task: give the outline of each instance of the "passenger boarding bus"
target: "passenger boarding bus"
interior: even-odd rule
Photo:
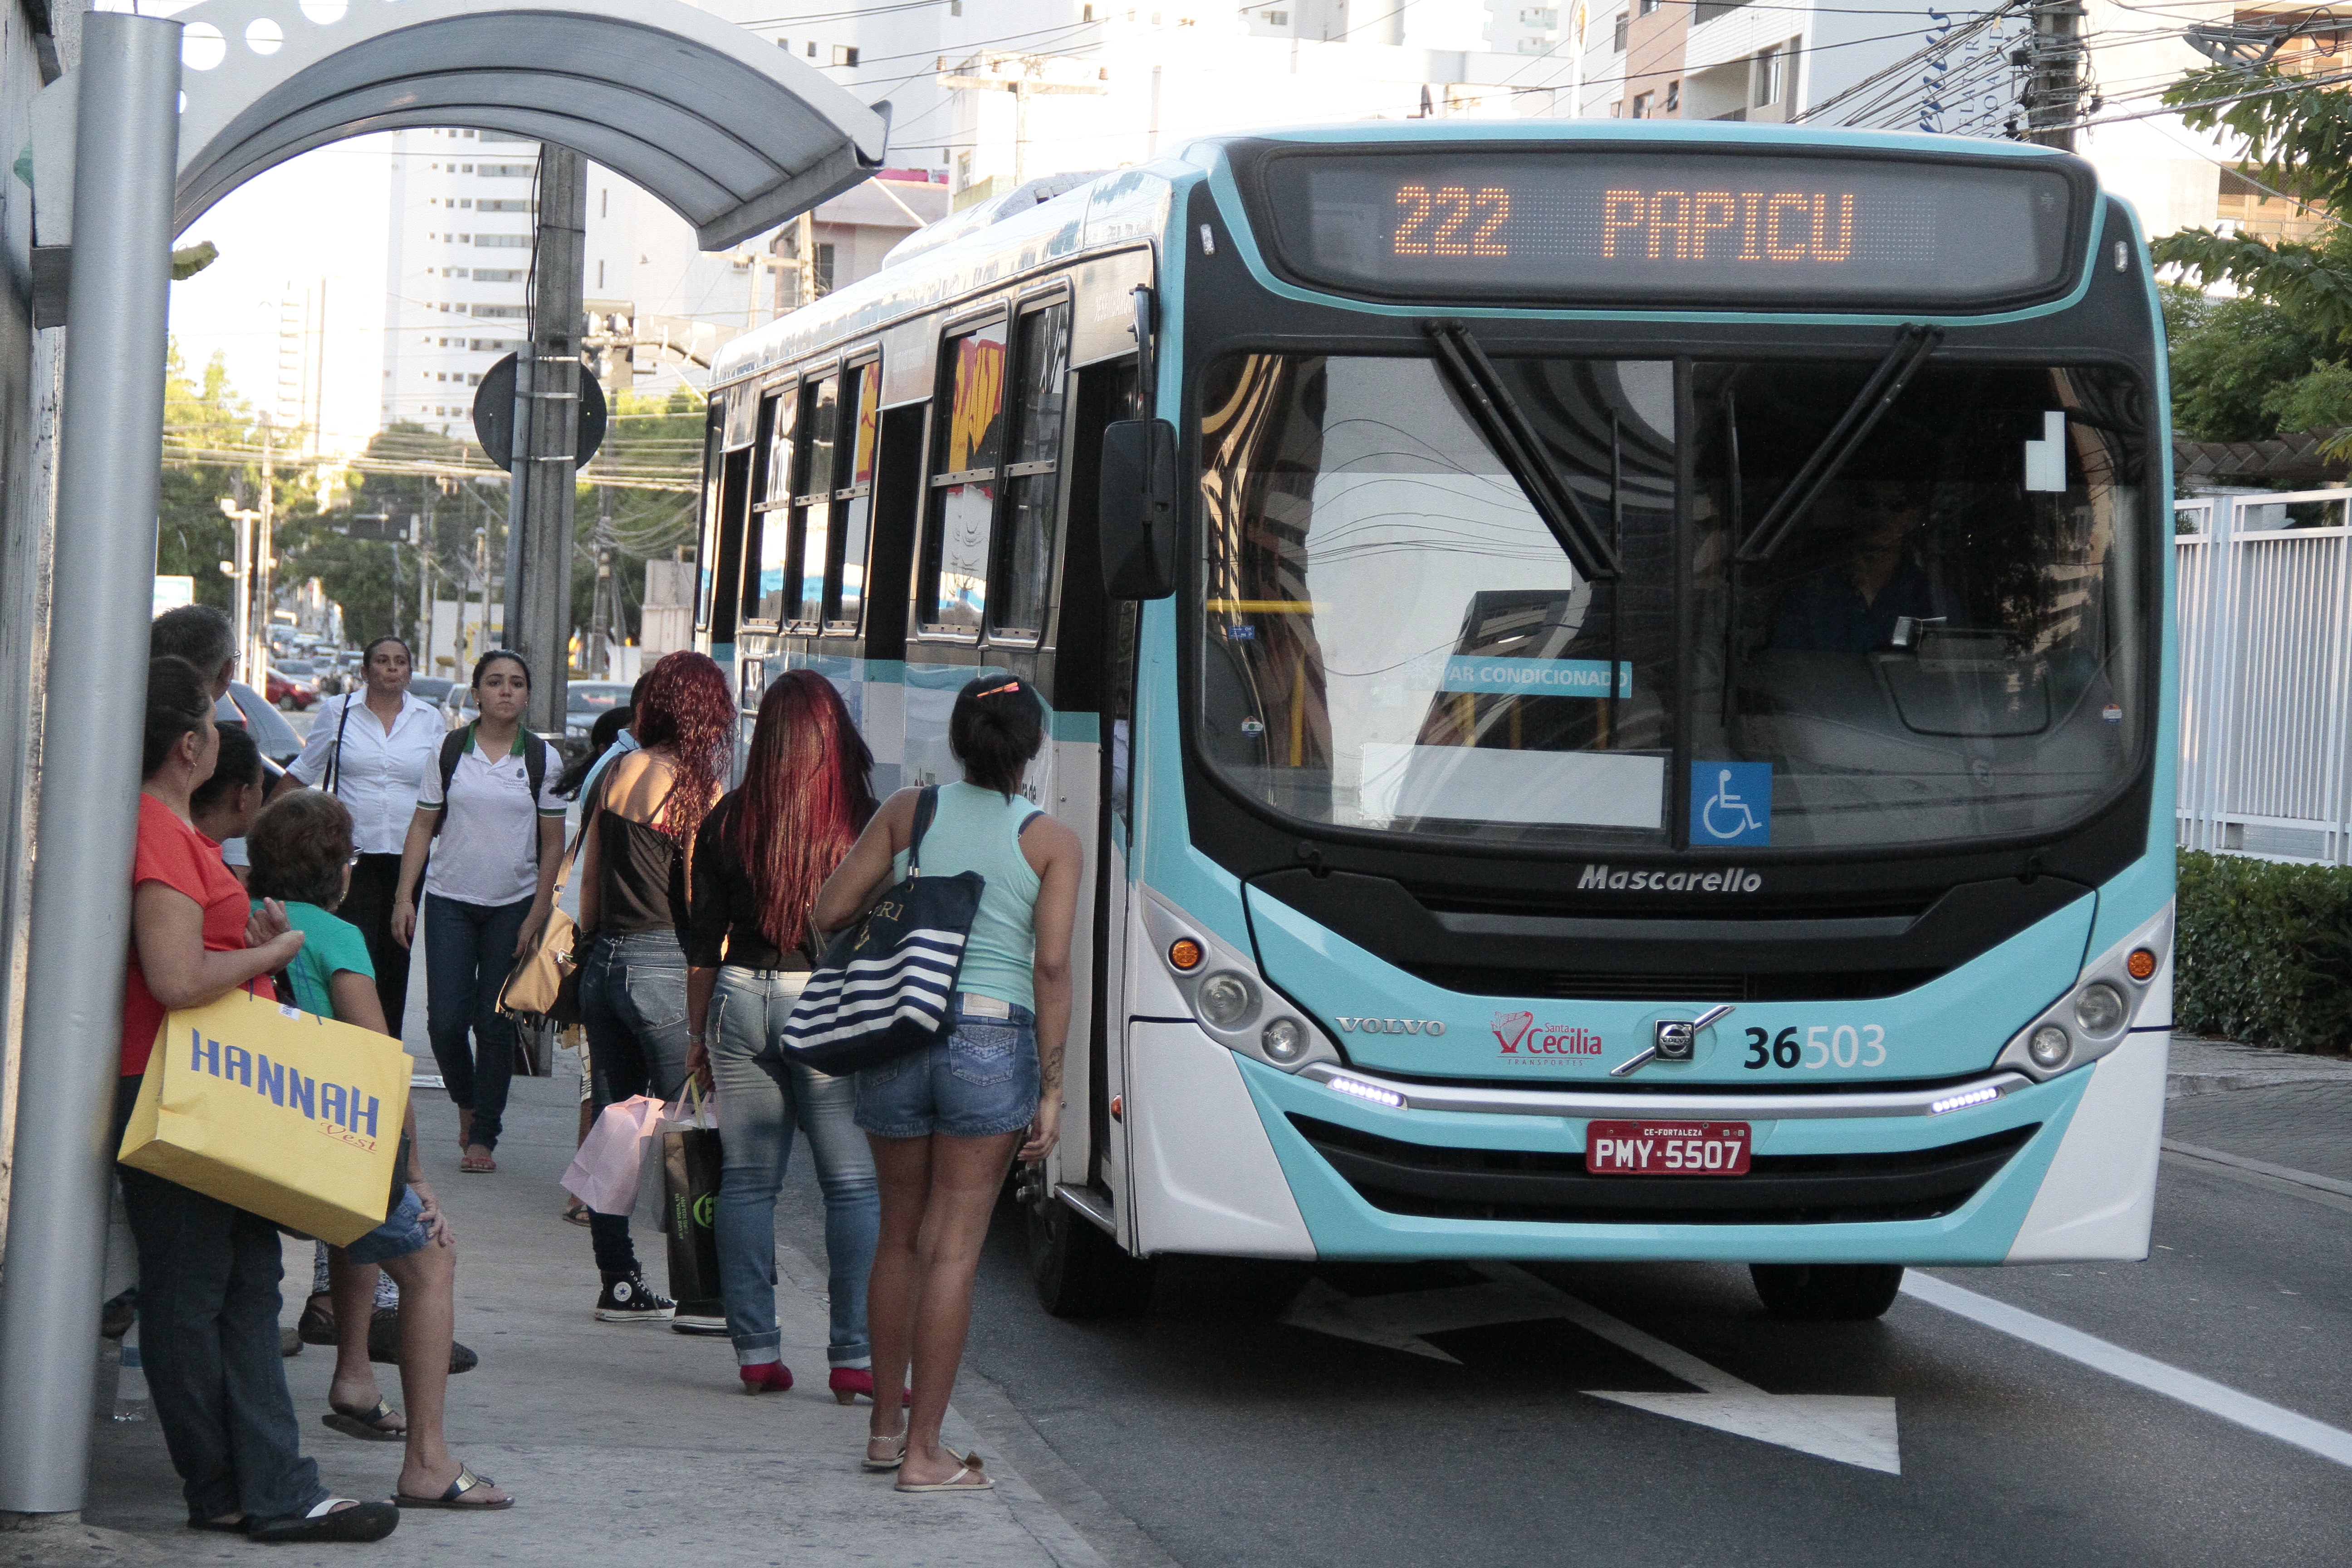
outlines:
[[[960,777],[944,736],[954,690],[981,672],[1034,681],[1052,719],[1026,791],[1091,846],[1061,1146],[1019,1181],[1045,1303],[1066,1313],[1133,1306],[1162,1253],[1301,1259],[1678,1259],[1746,1262],[1773,1311],[1824,1319],[1883,1312],[1907,1266],[2140,1258],[2147,1246],[2170,1016],[2174,791],[2167,395],[2152,272],[2134,216],[2075,158],[2019,143],[1707,122],[1381,122],[1204,140],[1148,164],[1034,184],[910,237],[879,272],[730,343],[714,377],[700,549],[700,645],[737,671],[745,718],[782,670],[810,667],[839,684],[878,759],[877,789]]]

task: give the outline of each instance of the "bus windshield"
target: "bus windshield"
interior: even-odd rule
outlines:
[[[1496,357],[1495,374],[1584,518],[1609,539],[1615,572],[1580,574],[1439,363],[1424,357],[1235,354],[1213,366],[1202,404],[1201,640],[1197,742],[1208,762],[1250,798],[1306,823],[1454,838],[1632,848],[1872,847],[2001,837],[2061,829],[2107,798],[2134,769],[2147,721],[2147,552],[2139,483],[2149,435],[2136,383],[2108,369],[1927,365],[1860,441],[1832,438],[1879,367],[1868,360],[1728,363]]]

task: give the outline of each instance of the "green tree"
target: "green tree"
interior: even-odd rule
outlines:
[[[229,386],[224,356],[215,353],[199,377],[190,377],[175,342],[167,346],[165,401],[159,490],[157,573],[193,576],[196,601],[229,611],[235,583],[219,566],[236,556],[236,526],[219,507],[224,499],[247,508],[256,503],[261,489],[261,430],[252,408]],[[281,464],[272,479],[273,505],[284,542],[284,528],[317,513],[310,471]],[[272,432],[279,451],[297,450],[301,431]]]
[[[2288,311],[2269,300],[2250,297],[2215,300],[2184,285],[2166,285],[2161,291],[2170,354],[2173,421],[2178,434],[2191,440],[2243,441],[2269,437],[2281,428],[2278,394],[2308,374],[2332,346],[2326,338],[2304,326]],[[2312,427],[2289,424],[2290,430]]]

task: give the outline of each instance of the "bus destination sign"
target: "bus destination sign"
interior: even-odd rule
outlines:
[[[1381,298],[1712,307],[1983,307],[2051,295],[2068,280],[2084,196],[2076,170],[2056,160],[1950,161],[1586,148],[1527,152],[1277,154],[1265,160],[1262,182],[1279,258],[1302,282]]]

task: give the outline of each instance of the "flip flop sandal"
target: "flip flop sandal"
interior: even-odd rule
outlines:
[[[903,1434],[893,1439],[869,1439],[866,1455],[861,1461],[863,1470],[874,1473],[886,1473],[898,1470],[903,1463],[907,1441]],[[881,1441],[896,1441],[897,1452],[887,1460],[874,1458],[869,1452],[873,1444]]]
[[[493,1501],[469,1502],[464,1500],[467,1494],[479,1488],[496,1486],[494,1479],[478,1476],[461,1463],[459,1474],[445,1492],[435,1498],[418,1498],[404,1492],[395,1492],[394,1501],[399,1508],[441,1510],[456,1511],[495,1511],[512,1508],[514,1500],[511,1497]]]
[[[354,1406],[331,1404],[331,1412],[322,1417],[322,1423],[331,1429],[362,1440],[401,1442],[406,1438],[406,1427],[404,1420],[397,1427],[388,1427],[380,1424],[387,1420],[400,1420],[399,1414],[380,1396],[373,1409],[362,1411]]]
[[[893,1489],[902,1493],[975,1492],[992,1489],[995,1483],[982,1472],[981,1457],[975,1452],[958,1457],[950,1450],[950,1457],[959,1458],[960,1469],[948,1481],[911,1485],[901,1479]]]
[[[469,1150],[461,1159],[458,1168],[461,1173],[495,1173],[499,1168],[493,1155],[486,1151],[478,1156]]]
[[[362,1542],[377,1541],[388,1536],[398,1524],[397,1510],[386,1504],[330,1496],[306,1513],[253,1521],[247,1534],[257,1542]]]
[[[562,1216],[566,1222],[578,1226],[586,1226],[592,1224],[592,1211],[583,1203],[575,1200],[564,1209]]]

